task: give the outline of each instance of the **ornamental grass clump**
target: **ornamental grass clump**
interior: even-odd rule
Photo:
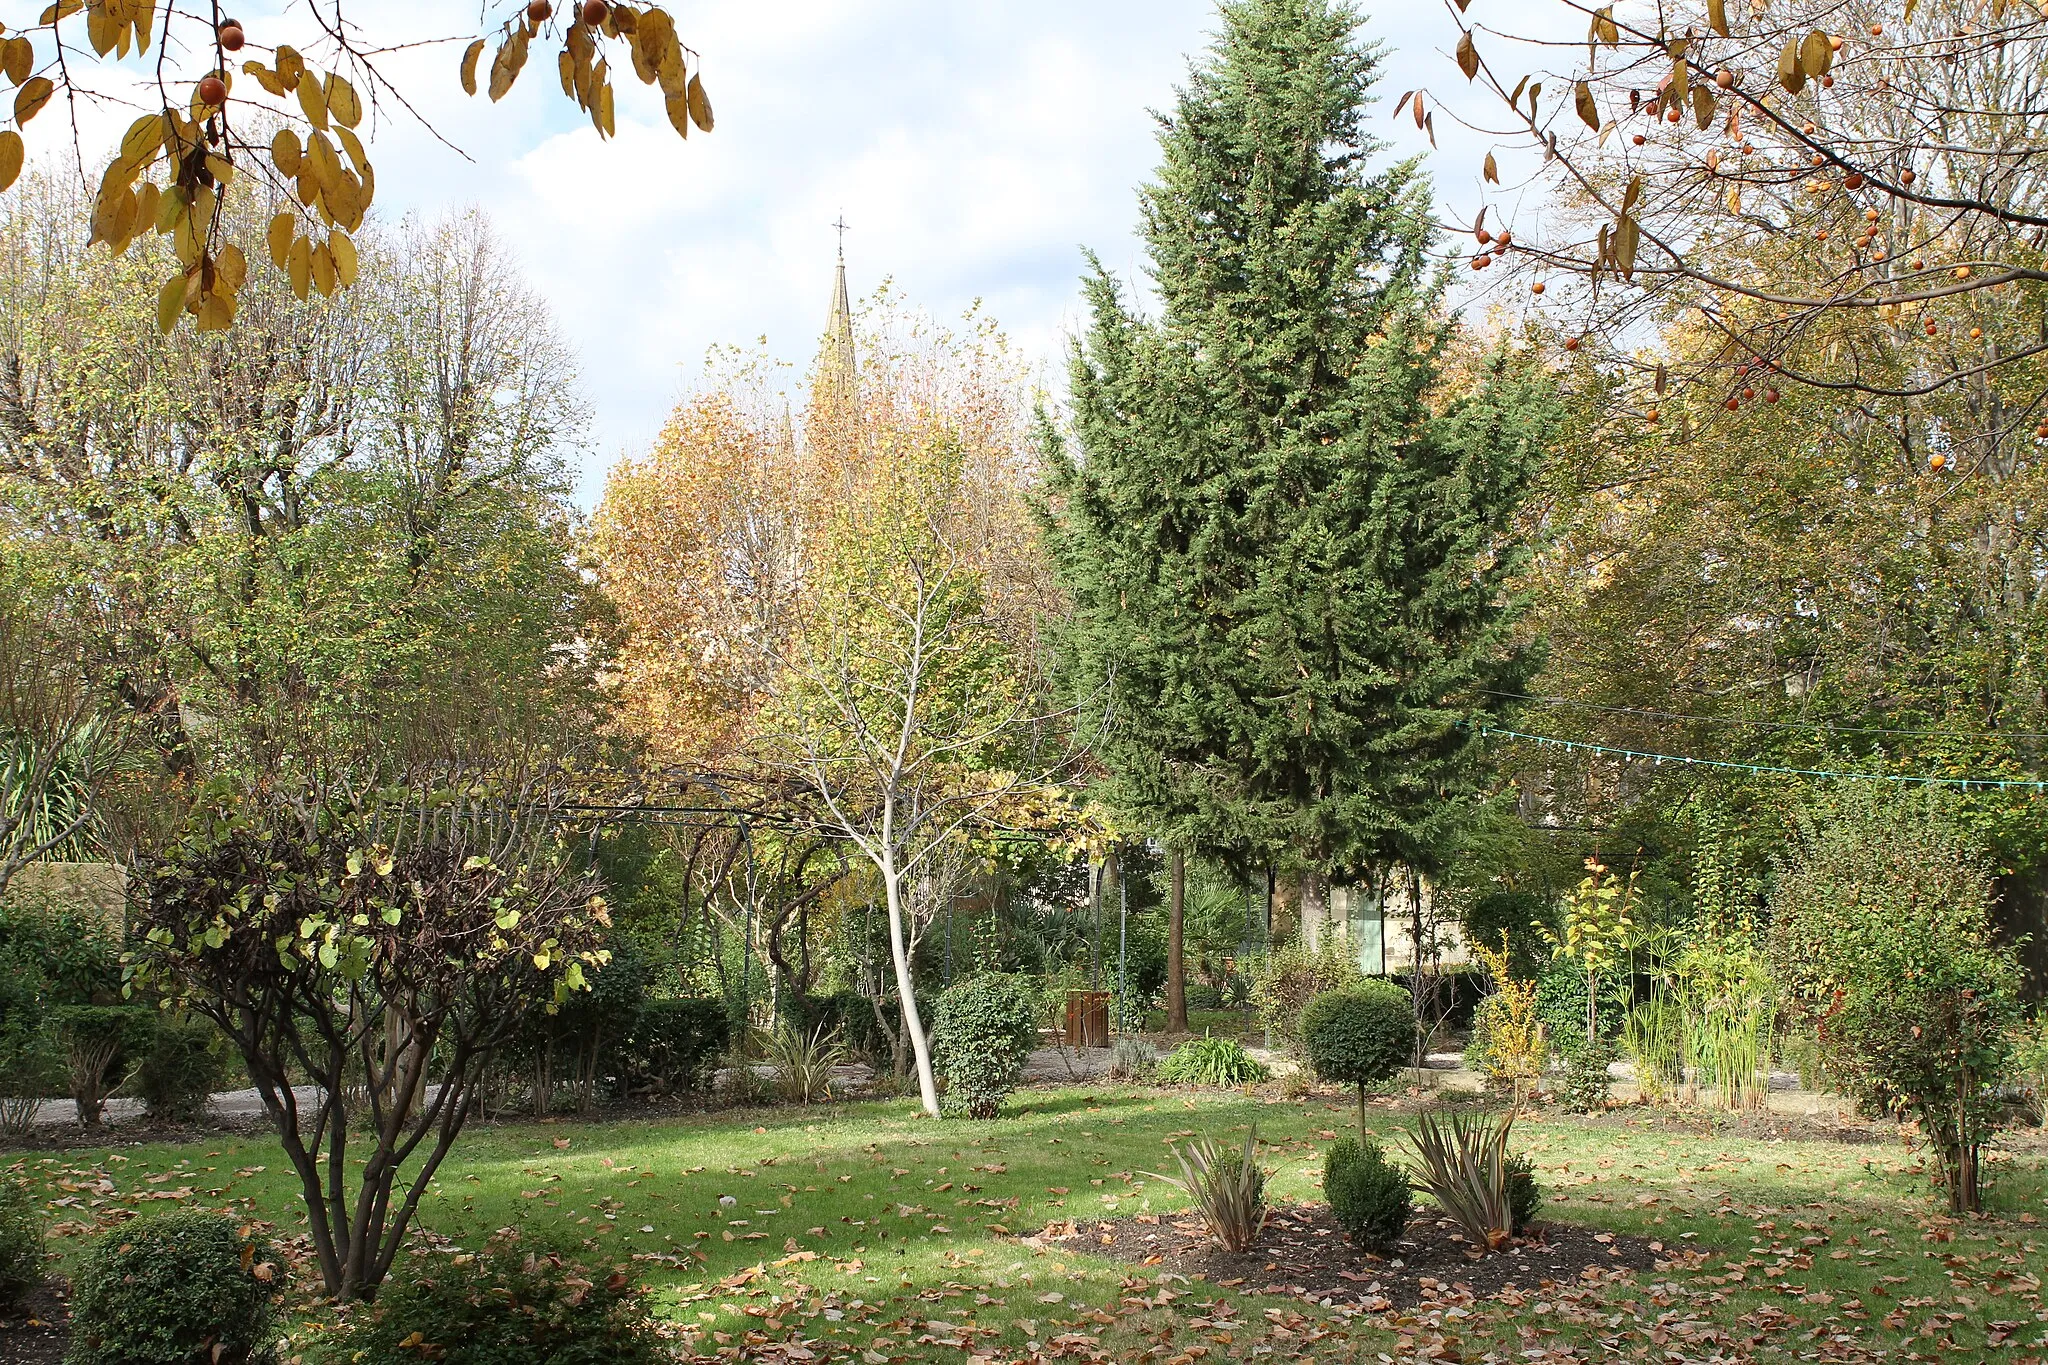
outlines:
[[[1159,1064],[1155,1078],[1162,1085],[1192,1085],[1230,1088],[1262,1082],[1268,1078],[1267,1068],[1250,1054],[1236,1040],[1206,1037],[1181,1044]]]
[[[1265,1196],[1266,1173],[1257,1163],[1258,1138],[1255,1124],[1248,1132],[1242,1149],[1222,1147],[1207,1137],[1195,1137],[1173,1148],[1181,1175],[1146,1173],[1179,1189],[1193,1201],[1213,1240],[1227,1251],[1244,1252],[1255,1244],[1264,1226],[1268,1211]]]

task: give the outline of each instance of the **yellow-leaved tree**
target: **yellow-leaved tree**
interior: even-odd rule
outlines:
[[[878,341],[857,374],[829,347],[812,377],[802,426],[776,411],[758,367],[728,366],[727,382],[681,409],[648,457],[615,472],[594,525],[593,547],[625,629],[618,685],[627,722],[652,753],[694,774],[715,766],[723,790],[750,793],[755,813],[838,839],[873,869],[887,912],[894,982],[926,1111],[939,1113],[936,1081],[911,969],[918,936],[975,861],[959,856],[964,844],[1058,808],[1044,793],[1072,757],[1066,725],[1048,708],[1035,666],[1034,632],[1046,589],[1028,506],[1028,395],[1002,336],[977,319],[966,333],[947,331],[896,305],[885,294],[868,315]]]

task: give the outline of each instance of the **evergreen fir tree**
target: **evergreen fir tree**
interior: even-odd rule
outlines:
[[[1142,193],[1144,233],[1163,314],[1141,317],[1096,261],[1085,284],[1092,322],[1072,361],[1072,446],[1050,429],[1049,546],[1075,610],[1058,643],[1067,682],[1078,697],[1107,697],[1112,721],[1101,743],[1115,801],[1174,844],[1331,874],[1432,865],[1480,788],[1480,722],[1523,684],[1534,661],[1513,635],[1514,522],[1554,417],[1548,381],[1502,354],[1449,402],[1441,374],[1449,331],[1435,269],[1429,188],[1413,161],[1372,170],[1380,146],[1362,127],[1382,57],[1356,39],[1357,14],[1332,0],[1233,0],[1222,7],[1223,34],[1161,122],[1162,167]]]

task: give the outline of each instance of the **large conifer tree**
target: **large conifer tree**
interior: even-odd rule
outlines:
[[[1511,532],[1554,411],[1544,377],[1500,354],[1454,397],[1440,376],[1449,331],[1431,251],[1429,188],[1412,161],[1372,170],[1380,146],[1361,126],[1382,58],[1357,39],[1358,15],[1332,0],[1233,0],[1222,7],[1223,32],[1161,123],[1162,167],[1142,193],[1144,232],[1162,314],[1142,317],[1097,263],[1085,284],[1092,322],[1072,361],[1072,445],[1051,434],[1050,547],[1075,609],[1058,647],[1075,693],[1110,697],[1114,718],[1102,744],[1116,802],[1177,846],[1294,866],[1320,879],[1401,865],[1427,870],[1479,788],[1479,721],[1524,681],[1532,660],[1514,639],[1510,577],[1522,560]]]

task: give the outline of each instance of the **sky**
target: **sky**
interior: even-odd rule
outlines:
[[[1157,164],[1151,109],[1171,107],[1175,87],[1216,29],[1213,5],[1202,0],[782,0],[670,4],[683,42],[700,53],[717,129],[683,142],[667,125],[657,91],[619,73],[616,139],[602,142],[557,85],[553,48],[536,41],[533,60],[502,103],[463,96],[456,77],[462,46],[479,31],[476,9],[439,0],[347,0],[346,15],[369,41],[408,46],[378,64],[433,130],[388,103],[373,116],[371,147],[382,217],[479,207],[488,215],[573,344],[595,416],[576,489],[579,504],[593,506],[614,461],[644,450],[678,400],[700,379],[709,347],[765,341],[771,354],[803,366],[825,324],[839,216],[855,296],[889,278],[908,302],[949,319],[979,300],[1056,387],[1065,340],[1075,326],[1084,247],[1128,279],[1142,280],[1135,191]],[[1441,0],[1403,0],[1363,29],[1389,48],[1382,102],[1371,122],[1400,155],[1431,151],[1421,132],[1389,117],[1400,90],[1423,81],[1445,92],[1463,84],[1449,56],[1458,32]],[[1468,217],[1479,205],[1477,161],[1495,142],[1439,119],[1432,168],[1453,211]],[[305,0],[240,9],[252,45],[313,44]],[[97,135],[108,149],[132,111],[112,110]]]

